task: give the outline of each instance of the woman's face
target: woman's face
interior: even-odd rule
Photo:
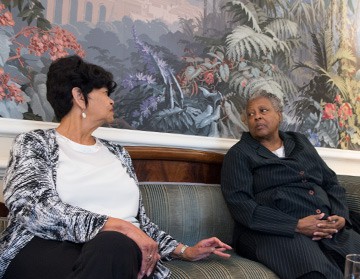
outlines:
[[[114,102],[108,95],[108,89],[105,87],[98,89],[93,89],[88,95],[88,105],[86,109],[87,119],[91,120],[95,122],[99,122],[99,126],[104,124],[113,122],[114,118],[114,112],[113,108]]]
[[[264,97],[260,97],[250,101],[247,105],[246,111],[247,115],[247,122],[250,134],[252,135],[252,137],[258,140],[269,139],[278,134],[278,131],[282,116],[281,112],[275,110],[271,102],[268,98]]]

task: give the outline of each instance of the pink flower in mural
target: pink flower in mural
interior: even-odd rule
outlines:
[[[348,103],[343,103],[338,110],[338,114],[339,118],[343,119],[341,120],[346,120],[353,115],[352,108],[350,104]]]
[[[213,84],[214,82],[214,74],[211,72],[205,72],[204,75],[204,81],[209,85]]]
[[[4,69],[0,68],[0,101],[6,99],[10,100],[14,100],[15,102],[19,103],[23,102],[22,92],[20,88],[12,81],[9,74],[4,73]]]
[[[73,50],[77,54],[82,57],[84,57],[85,53],[80,44],[78,44],[76,38],[73,34],[68,31],[57,26],[48,31],[42,31],[41,35],[38,30],[34,29],[33,36],[30,40],[30,43],[28,47],[29,51],[35,55],[40,56],[44,53],[48,51],[52,60],[56,60],[58,58],[63,57],[69,54],[67,49]]]
[[[84,57],[85,53],[81,45],[77,42],[76,38],[73,34],[66,30],[56,26],[49,30],[42,30],[37,27],[29,26],[24,28],[14,37],[13,42],[14,44],[18,45],[17,50],[17,55],[8,60],[16,59],[20,59],[20,52],[21,48],[27,48],[32,55],[41,56],[47,53],[50,55],[50,59],[53,60],[63,57],[69,54],[68,50],[71,50],[79,56]],[[23,36],[29,38],[29,46],[23,45],[23,44],[16,40],[19,36]]]
[[[328,103],[324,105],[323,114],[322,118],[325,119],[334,119],[335,114],[336,112],[336,108],[335,104],[329,103]]]
[[[337,94],[334,100],[336,102],[340,104],[341,104],[343,100],[342,99],[341,95],[338,94],[338,96]]]
[[[245,88],[248,82],[247,79],[244,79],[241,83],[241,87]]]
[[[15,24],[12,14],[9,11],[3,12],[5,8],[5,5],[1,4],[0,5],[0,25],[5,26],[14,26]]]

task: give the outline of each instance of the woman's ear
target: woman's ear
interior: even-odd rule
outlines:
[[[246,112],[247,111],[243,110],[240,115],[241,117],[240,121],[242,122],[247,126],[248,126]]]
[[[72,90],[72,94],[74,102],[74,106],[75,104],[81,108],[81,110],[85,110],[86,106],[86,105],[85,101],[84,96],[80,88],[76,87],[75,86]]]
[[[278,111],[279,117],[279,122],[280,124],[283,120],[283,113],[280,111]]]

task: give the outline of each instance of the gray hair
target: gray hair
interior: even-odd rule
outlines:
[[[249,102],[255,99],[262,97],[269,99],[273,106],[275,110],[282,113],[283,111],[283,102],[279,97],[274,94],[268,92],[264,90],[260,90],[258,91],[257,91],[250,96],[247,101],[247,104],[249,104]]]

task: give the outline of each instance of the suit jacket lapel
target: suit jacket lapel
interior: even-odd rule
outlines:
[[[254,148],[254,149],[259,156],[266,158],[274,158],[275,154],[274,154],[269,150],[258,142],[258,141],[253,138],[252,137],[249,132],[244,132],[242,136],[242,139],[249,143],[252,148]]]
[[[285,156],[288,157],[289,157],[292,152],[296,146],[294,141],[293,138],[284,132],[280,131],[279,133],[281,138],[283,141],[285,152]]]
[[[244,132],[242,136],[243,139],[256,151],[258,155],[264,158],[272,158],[276,157],[276,155],[262,145],[256,140],[251,136],[249,132]],[[286,157],[290,157],[289,156],[293,151],[296,145],[292,137],[284,132],[280,131],[279,130],[279,134],[282,140],[283,140],[285,152]],[[298,147],[301,148],[301,145]]]

